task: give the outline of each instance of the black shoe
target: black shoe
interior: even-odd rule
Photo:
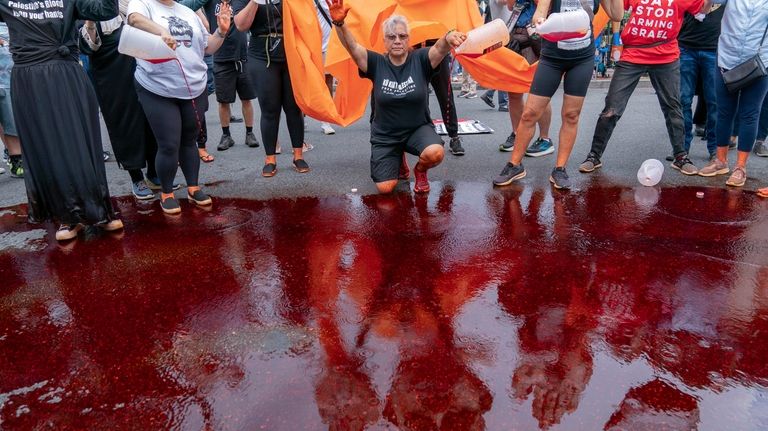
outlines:
[[[24,178],[24,169],[22,160],[22,156],[10,156],[9,164],[10,172],[10,176],[13,178]]]
[[[192,203],[197,205],[204,206],[211,205],[212,201],[210,197],[201,190],[197,189],[193,194],[188,194],[188,200]]]
[[[277,168],[275,163],[268,163],[264,165],[262,172],[262,176],[265,177],[271,177],[275,176],[277,172]]]
[[[552,170],[549,180],[553,185],[556,189],[571,189],[571,182],[564,167],[557,167]]]
[[[162,209],[164,213],[169,214],[178,214],[182,211],[179,204],[175,197],[170,197],[163,200],[161,198],[160,204]]]
[[[508,137],[504,143],[499,146],[499,150],[503,152],[509,152],[513,151],[516,137],[514,130]]]
[[[665,157],[665,160],[670,162],[674,161],[674,157],[673,155],[669,155]]]
[[[498,109],[499,112],[509,112],[509,108],[508,105],[500,105]]]
[[[243,118],[237,117],[233,115],[230,118],[230,123],[241,123],[244,121]]]
[[[487,93],[485,93],[480,97],[482,101],[486,103],[489,107],[493,109],[496,107],[491,96]]]
[[[449,149],[452,154],[458,156],[464,155],[465,151],[463,147],[462,148],[462,143],[460,137],[456,136],[458,137],[455,137],[451,138],[449,145]]]
[[[302,173],[306,173],[310,171],[310,167],[304,159],[295,159],[293,162],[294,167],[297,172]]]
[[[698,137],[703,137],[706,135],[706,131],[705,127],[697,125],[696,124],[694,131],[694,135]]]
[[[518,165],[514,165],[508,162],[500,174],[493,180],[493,184],[497,186],[503,186],[511,184],[513,181],[524,178],[527,175],[522,163]]]
[[[247,132],[246,134],[245,141],[245,145],[252,148],[256,148],[260,146],[260,144],[258,140],[255,136],[253,132]]]
[[[232,147],[235,143],[233,139],[230,135],[223,135],[221,138],[220,142],[217,147],[217,151],[224,151]]]

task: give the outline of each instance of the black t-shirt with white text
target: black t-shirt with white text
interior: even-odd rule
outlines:
[[[224,42],[214,55],[214,61],[219,62],[229,62],[242,61],[246,60],[247,54],[247,38],[246,34],[237,30],[233,20],[230,29]],[[210,27],[210,33],[214,34],[218,28],[217,15],[221,6],[221,0],[208,0],[204,7],[204,11]]]
[[[429,48],[422,48],[410,52],[402,65],[397,66],[392,64],[388,57],[372,51],[368,51],[367,72],[359,71],[359,76],[372,80],[375,109],[375,115],[371,125],[371,142],[377,144],[397,144],[405,142],[412,133],[420,127],[432,123],[428,102],[428,87],[431,79],[439,70],[432,67],[429,58]]]

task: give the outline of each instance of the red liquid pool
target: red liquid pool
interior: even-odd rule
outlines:
[[[695,197],[700,188],[632,189],[603,185],[565,194],[531,187],[493,190],[475,185],[434,183],[430,195],[351,196],[263,201],[216,198],[210,211],[183,204],[181,216],[164,216],[156,202],[138,203],[127,197],[116,202],[127,229],[118,235],[91,230],[63,246],[53,241],[54,226],[27,225],[20,206],[0,212],[0,425],[5,430],[27,429],[416,430],[691,430],[763,430],[768,426],[768,235],[767,202],[740,191],[708,189],[703,199]]]

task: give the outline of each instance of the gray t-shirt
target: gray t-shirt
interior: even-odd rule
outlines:
[[[160,63],[153,63],[143,60],[137,59],[135,78],[144,88],[153,93],[164,97],[182,99],[194,99],[205,91],[207,79],[207,66],[204,60],[204,52],[207,46],[209,34],[198,16],[190,9],[182,5],[175,3],[171,6],[164,5],[155,0],[131,0],[127,14],[138,13],[150,19],[161,26],[167,29],[177,42],[176,54],[179,61],[171,61]]]

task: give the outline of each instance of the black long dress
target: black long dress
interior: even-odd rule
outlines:
[[[11,51],[15,65],[12,71],[13,108],[25,161],[25,182],[29,204],[29,217],[31,221],[51,220],[66,224],[107,222],[116,218],[110,199],[104,167],[96,96],[92,86],[78,61],[77,19],[100,21],[114,18],[118,13],[118,0],[0,0],[0,18],[7,23],[12,42]]]
[[[83,53],[90,57],[91,74],[101,110],[109,135],[112,148],[118,164],[126,170],[141,169],[145,167],[147,159],[153,164],[157,150],[157,144],[137,95],[134,83],[136,63],[135,58],[118,53],[118,46],[123,26],[106,36],[103,32],[101,26],[98,22],[96,26],[101,43],[99,50],[93,51],[81,35],[80,47]]]

